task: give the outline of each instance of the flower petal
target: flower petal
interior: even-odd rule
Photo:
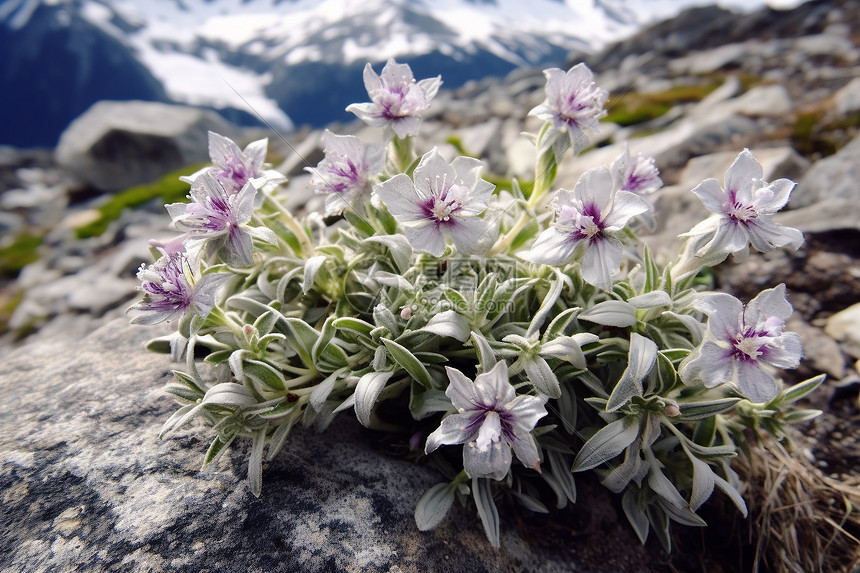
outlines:
[[[474,441],[467,442],[463,448],[463,455],[464,469],[471,478],[492,478],[496,480],[502,480],[507,474],[512,461],[512,454],[510,445],[504,440],[500,440],[483,452]]]
[[[508,374],[507,365],[505,361],[499,361],[489,372],[477,375],[474,384],[476,398],[480,406],[492,407],[505,404],[511,401],[516,397],[516,393],[509,381]]]
[[[796,332],[786,332],[778,337],[776,341],[761,348],[762,355],[759,360],[778,368],[789,369],[793,369],[798,366],[803,355],[801,338]]]
[[[515,435],[518,430],[527,433],[533,429],[541,418],[547,415],[544,399],[528,395],[518,395],[512,400],[504,404],[504,408],[513,418],[512,423],[515,429]]]
[[[726,173],[724,181],[727,196],[731,197],[736,193],[750,187],[753,180],[760,181],[763,179],[763,171],[761,166],[758,161],[754,158],[748,149],[744,149],[737,157]]]
[[[478,400],[474,383],[460,371],[451,367],[446,367],[446,372],[449,380],[449,384],[445,393],[451,401],[455,408],[459,410],[473,410],[477,408]]]
[[[731,350],[724,348],[711,341],[706,341],[698,350],[682,363],[679,369],[679,375],[686,384],[692,384],[695,380],[700,379],[706,387],[712,388],[731,381],[734,368],[734,361],[731,356]]]
[[[425,447],[425,453],[428,454],[432,452],[442,445],[447,445],[460,444],[473,439],[476,432],[476,425],[473,423],[476,416],[473,414],[451,414],[444,418],[439,427],[428,436]]]
[[[791,316],[793,310],[791,305],[786,298],[786,286],[784,283],[772,288],[761,292],[747,304],[746,308],[743,314],[745,326],[755,326],[766,321],[771,317],[776,317],[783,320]]]
[[[737,383],[740,393],[754,403],[761,403],[766,402],[776,397],[780,391],[780,386],[776,380],[771,375],[764,371],[756,361],[738,361]]]
[[[581,263],[581,274],[583,279],[590,284],[609,291],[612,287],[612,276],[619,271],[622,259],[623,249],[621,243],[616,239],[607,237],[601,238],[596,237],[588,241]]]
[[[517,256],[529,262],[559,266],[571,262],[581,241],[572,238],[573,234],[560,231],[554,226],[541,233],[529,251],[519,252]]]
[[[720,186],[719,182],[716,179],[710,178],[703,181],[691,191],[698,196],[706,208],[710,211],[722,215],[725,211],[724,206],[727,200],[726,192]]]
[[[714,293],[698,298],[691,306],[709,316],[709,330],[719,340],[730,343],[734,341],[741,327],[741,318],[744,308],[741,302],[733,296],[723,293]]]
[[[540,472],[540,458],[536,443],[530,432],[517,430],[515,433],[515,438],[511,444],[516,457],[527,467]]]
[[[436,257],[440,257],[445,251],[445,242],[444,237],[440,229],[434,223],[429,223],[404,227],[404,233],[414,250],[427,253]]]
[[[401,173],[374,187],[374,191],[379,197],[392,215],[402,221],[414,221],[423,220],[425,215],[418,203],[423,200],[419,195],[411,179],[406,175]]]

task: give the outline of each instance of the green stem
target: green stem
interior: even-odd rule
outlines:
[[[301,250],[300,254],[307,258],[313,256],[314,248],[307,234],[303,228],[293,215],[276,200],[269,195],[265,195],[266,200],[280,213],[282,221],[285,225],[296,237],[299,242]]]

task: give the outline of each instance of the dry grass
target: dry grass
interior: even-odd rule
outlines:
[[[742,478],[750,487],[745,496],[749,502],[751,533],[756,549],[754,572],[765,571],[783,573],[842,573],[856,571],[860,564],[860,477],[854,475],[842,480],[837,480],[825,475],[799,452],[802,438],[797,437],[792,452],[769,436],[762,436],[758,443],[751,445],[752,461],[743,460],[736,466]]]

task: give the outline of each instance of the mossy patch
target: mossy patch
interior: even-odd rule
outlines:
[[[107,201],[96,208],[99,213],[99,217],[93,221],[76,229],[76,236],[81,239],[99,236],[104,233],[110,223],[118,219],[125,209],[137,207],[159,197],[166,203],[180,202],[185,201],[189,190],[189,184],[179,180],[179,176],[191,174],[209,163],[186,167],[177,171],[169,173],[154,183],[135,186],[112,195]]]
[[[625,126],[635,125],[646,122],[661,116],[677,105],[683,103],[694,103],[700,101],[719,86],[716,82],[702,85],[679,85],[660,92],[647,93],[631,92],[625,92],[611,95],[606,106],[608,113],[603,120]]]
[[[41,245],[43,240],[41,236],[27,232],[23,232],[7,243],[0,245],[0,277],[7,278],[14,278],[24,266],[38,260],[39,256],[38,250]]]

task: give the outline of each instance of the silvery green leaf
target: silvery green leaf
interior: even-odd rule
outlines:
[[[220,437],[216,436],[207,452],[201,469],[212,463],[216,463],[228,449],[238,434],[233,433],[226,442],[221,440]]]
[[[635,416],[627,416],[614,421],[602,428],[585,443],[574,461],[572,471],[582,471],[591,469],[614,458],[626,449],[639,435],[639,418]]]
[[[281,315],[272,309],[265,312],[259,316],[258,316],[253,325],[260,335],[269,335],[275,327]]]
[[[320,336],[315,342],[311,352],[312,359],[314,363],[318,363],[322,352],[326,349],[333,338],[337,330],[334,324],[335,320],[333,316],[329,316],[326,320],[320,332]]]
[[[565,283],[570,283],[570,279],[561,273],[557,268],[553,267],[556,276],[556,280],[551,283],[550,289],[544,298],[540,307],[530,323],[525,337],[530,338],[538,333],[543,325],[547,317],[558,300]]]
[[[542,340],[547,341],[563,336],[566,329],[571,322],[578,314],[582,309],[578,307],[571,308],[568,308],[562,311],[555,316],[548,326],[543,335]]]
[[[544,504],[535,498],[526,494],[512,490],[511,493],[520,505],[531,511],[544,514],[549,513],[549,511]]]
[[[240,349],[231,353],[228,362],[234,377],[239,380],[242,380],[244,376],[244,369],[243,364],[245,355],[249,354],[247,350]]]
[[[792,411],[784,415],[783,422],[787,424],[796,424],[811,420],[821,415],[823,412],[817,409],[804,409],[800,410]]]
[[[251,450],[248,462],[248,481],[251,492],[257,497],[261,496],[262,482],[262,464],[266,430],[264,427],[254,433]]]
[[[389,250],[399,272],[404,273],[411,268],[411,261],[413,253],[412,247],[408,240],[404,235],[397,234],[395,235],[376,235],[368,237],[365,241],[373,242],[385,245]]]
[[[267,227],[245,227],[245,228],[251,237],[272,245],[278,245],[278,236],[272,230]]]
[[[660,276],[659,268],[654,260],[653,255],[647,244],[644,247],[644,254],[643,258],[646,275],[644,290],[646,293],[656,289],[659,286]]]
[[[443,295],[453,306],[455,311],[462,312],[468,312],[472,306],[460,292],[450,287],[444,287]]]
[[[414,420],[420,420],[438,412],[444,412],[455,411],[450,399],[443,391],[433,389],[426,389],[421,386],[417,386],[413,384],[409,405],[410,412]],[[422,391],[415,391],[418,387]]]
[[[737,450],[735,446],[731,444],[727,444],[715,446],[703,446],[691,441],[686,441],[685,444],[690,451],[698,457],[705,460],[712,460],[732,458],[737,456]]]
[[[435,485],[425,492],[416,505],[415,512],[415,519],[417,527],[421,531],[428,531],[437,527],[447,514],[454,501],[455,495],[455,490],[449,483],[440,483]]]
[[[284,422],[276,428],[271,437],[269,443],[268,451],[266,459],[270,461],[274,458],[283,446],[290,431],[293,425],[292,419]]]
[[[821,374],[792,386],[785,390],[782,396],[776,399],[781,404],[789,404],[794,402],[805,396],[820,386],[824,381],[826,377],[826,374]]]
[[[373,275],[373,279],[382,285],[399,289],[411,292],[415,289],[411,283],[410,283],[400,275],[382,271],[376,271]]]
[[[297,353],[303,364],[309,368],[314,368],[315,366],[312,356],[313,348],[319,337],[320,333],[304,321],[295,317],[284,318],[279,324],[285,324],[284,333],[291,346]]]
[[[561,398],[561,391],[559,381],[545,360],[539,356],[534,356],[523,363],[524,369],[531,384],[540,392],[551,398]]]
[[[617,300],[611,300],[599,303],[593,307],[579,314],[579,319],[585,320],[606,326],[625,327],[631,326],[636,324],[636,308],[632,305],[626,302]]]
[[[639,506],[633,489],[628,489],[624,494],[622,498],[622,507],[627,518],[641,542],[644,545],[647,539],[650,527],[648,518],[644,510]]]
[[[257,405],[257,400],[249,390],[242,385],[231,382],[227,382],[218,384],[210,388],[206,393],[200,405],[210,404],[235,407],[243,407]]]
[[[748,515],[748,511],[745,503],[741,495],[735,488],[719,475],[714,474],[714,479],[715,485],[729,497],[742,514],[745,519]]]
[[[351,317],[342,317],[334,320],[332,324],[339,329],[346,329],[355,331],[367,335],[374,329],[373,325],[360,319]]]
[[[675,319],[682,323],[689,331],[692,337],[691,342],[696,346],[700,344],[703,338],[705,331],[705,325],[694,317],[690,315],[677,313],[670,311],[665,311],[661,314]]]
[[[390,371],[388,372],[373,372],[366,374],[360,378],[355,390],[354,396],[356,417],[365,427],[369,427],[371,422],[370,418],[372,410],[380,393],[388,381],[395,374]]]
[[[372,368],[377,371],[382,371],[385,369],[387,361],[387,348],[383,345],[377,347],[374,352],[374,356],[371,363]]]
[[[190,412],[193,412],[192,416],[201,410],[200,404],[189,404],[182,407],[172,414],[163,425],[159,433],[159,438],[163,438],[166,434],[179,427],[178,421],[183,420],[183,424],[187,422],[186,417]]]
[[[687,454],[693,465],[693,479],[690,506],[693,511],[697,510],[712,494],[715,484],[715,475],[709,464],[699,459],[695,455]]]
[[[400,366],[404,369],[417,381],[424,386],[429,389],[433,387],[433,381],[429,373],[423,364],[407,349],[394,341],[387,339],[381,339],[389,353]]]
[[[244,362],[243,372],[246,377],[272,391],[281,391],[285,390],[285,379],[282,373],[270,365],[258,360],[249,359],[245,359]]]
[[[741,399],[732,397],[699,402],[678,402],[678,406],[681,418],[688,421],[700,420],[725,411],[731,408]]]
[[[634,396],[643,396],[643,390],[642,381],[650,372],[657,358],[657,346],[653,341],[634,332],[630,339],[630,346],[628,358],[628,365],[612,392],[606,407],[606,412],[613,412],[625,404]]]
[[[163,388],[163,391],[181,400],[195,404],[202,396],[202,393],[198,392],[184,384],[170,383]]]
[[[479,373],[485,373],[490,371],[495,365],[497,361],[494,352],[485,337],[480,332],[472,331],[470,336],[474,347],[476,350],[477,358],[480,366]]]
[[[641,479],[641,473],[643,469],[647,470],[644,463],[639,456],[640,442],[637,441],[626,448],[624,461],[613,468],[601,479],[601,483],[611,491],[615,493],[619,493],[623,491],[633,479]]]
[[[346,399],[337,407],[333,411],[333,413],[337,413],[344,410],[354,407],[356,398],[354,393]]]
[[[557,413],[563,425],[566,432],[573,435],[577,427],[577,420],[578,416],[577,411],[576,396],[572,385],[569,381],[563,380],[560,382],[561,388],[561,396],[558,400],[557,405],[558,409]]]
[[[553,474],[559,482],[568,500],[572,503],[576,503],[576,486],[575,481],[570,469],[569,463],[566,463],[561,453],[550,450],[547,454]]]
[[[629,299],[628,302],[636,308],[639,309],[647,309],[662,306],[672,306],[672,299],[665,291],[659,290],[661,291],[654,291],[639,295]]]
[[[548,472],[543,472],[541,476],[545,483],[547,483],[553,491],[556,497],[556,509],[563,509],[567,504],[567,496],[559,480],[552,474]]]
[[[485,533],[492,546],[497,549],[500,547],[499,530],[499,518],[497,509],[493,500],[490,479],[482,478],[472,478],[472,491],[478,512],[484,527]]]
[[[334,387],[339,375],[343,373],[343,371],[339,371],[330,375],[316,386],[311,393],[309,400],[310,406],[317,412],[321,411],[322,406],[334,388]]]
[[[661,505],[674,520],[680,523],[692,526],[703,526],[707,524],[690,509],[687,503],[675,487],[662,471],[663,465],[656,458],[650,448],[645,448],[646,461],[650,466],[648,477],[648,486],[664,501]]]
[[[428,332],[437,335],[451,337],[461,342],[465,342],[470,339],[471,329],[467,319],[453,310],[448,310],[433,316],[428,322],[420,331]]]
[[[599,336],[588,333],[579,333],[573,336],[560,336],[542,344],[540,348],[539,355],[545,358],[557,358],[568,362],[581,370],[587,367],[587,363],[583,352],[580,346],[599,340]]]
[[[383,327],[389,331],[394,337],[401,333],[401,329],[398,320],[394,315],[393,312],[384,305],[380,304],[373,308],[373,317],[377,327]]]

